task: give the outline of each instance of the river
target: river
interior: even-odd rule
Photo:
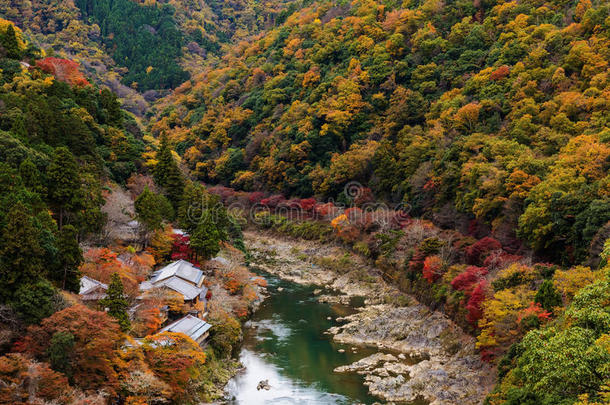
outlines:
[[[244,328],[244,340],[239,359],[246,368],[228,383],[227,391],[232,399],[231,403],[252,405],[263,404],[370,404],[376,401],[363,384],[363,377],[356,374],[339,374],[332,372],[335,367],[348,364],[376,352],[372,349],[357,348],[355,354],[350,346],[334,343],[329,335],[323,333],[330,327],[336,325],[335,318],[355,312],[353,308],[344,305],[319,303],[314,296],[315,287],[300,285],[266,274],[269,296],[246,324]],[[260,380],[268,380],[271,390],[256,390]],[[340,349],[346,350],[341,354]]]

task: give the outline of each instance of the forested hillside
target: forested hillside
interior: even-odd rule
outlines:
[[[115,95],[109,91],[94,89],[75,67],[71,76],[59,75],[62,81],[43,73],[53,62],[69,66],[70,61],[39,59],[40,51],[32,46],[27,46],[20,30],[8,21],[0,19],[0,70],[0,173],[2,180],[0,203],[2,207],[0,221],[3,243],[0,253],[1,283],[0,297],[2,302],[12,302],[28,321],[37,322],[52,313],[54,289],[48,280],[70,291],[78,290],[78,263],[72,263],[74,244],[78,248],[78,240],[89,234],[99,232],[104,224],[102,189],[102,181],[107,178],[123,184],[138,167],[144,144],[129,131],[129,119],[121,109]],[[40,64],[39,68],[29,68],[21,59]],[[81,85],[72,86],[65,82],[71,80]]]
[[[221,205],[200,186],[186,181],[166,142],[161,142],[155,154],[154,180],[142,167],[145,148],[140,127],[131,114],[123,111],[115,93],[91,84],[76,61],[44,56],[12,22],[0,18],[0,240],[0,404],[150,404],[171,403],[182,404],[206,402],[222,397],[222,389],[235,367],[229,356],[241,337],[239,318],[247,315],[250,303],[258,296],[257,288],[265,282],[239,265],[243,260],[242,252],[223,243],[233,261],[229,271],[221,268],[205,282],[220,295],[208,312],[206,302],[189,302],[180,294],[162,289],[142,293],[139,285],[149,277],[155,264],[164,265],[171,260],[186,259],[198,265],[219,253],[222,242],[240,246],[241,231]],[[159,331],[163,325],[203,309],[216,326],[204,349],[185,334]],[[200,224],[190,220],[192,205],[207,201]],[[89,302],[83,293],[92,282],[105,292]],[[182,224],[192,237],[175,235],[170,221]],[[221,287],[225,284],[233,288],[231,294]],[[205,301],[212,296],[205,287]]]
[[[358,273],[362,283],[383,279],[432,309],[441,311],[475,337],[478,354],[498,368],[497,386],[485,402],[490,405],[600,405],[610,402],[610,3],[602,0],[271,0],[267,1],[123,0],[0,0],[0,403],[30,404],[32,397],[55,403],[199,403],[219,399],[232,366],[229,360],[241,337],[241,326],[266,282],[242,265],[247,257],[238,214],[251,220],[252,229],[342,245],[346,256],[306,263],[345,276],[354,254],[360,256],[375,271]],[[217,296],[208,310],[212,333],[205,349],[179,334],[157,334],[162,324],[192,312],[208,312],[178,295],[143,293],[140,287],[156,267],[180,258],[209,269],[206,287]],[[106,286],[106,297],[86,308],[77,294],[83,274]],[[229,258],[210,263],[220,251]],[[232,205],[244,210],[234,215],[226,207]]]
[[[460,227],[471,217],[488,226],[504,244],[519,247],[520,241],[552,260],[575,263],[599,252],[610,214],[608,201],[609,37],[608,3],[600,1],[441,2],[434,1],[395,3],[366,0],[351,2],[318,2],[289,17],[284,24],[256,40],[236,45],[219,66],[186,82],[160,107],[153,128],[156,133],[166,132],[198,179],[246,190],[273,190],[287,195],[337,197],[347,182],[356,180],[371,187],[378,197],[409,202],[413,215],[430,217],[445,227]]]
[[[58,2],[39,0],[30,1],[2,0],[0,4],[0,16],[17,23],[29,37],[48,53],[79,61],[97,82],[108,86],[119,95],[129,110],[140,115],[145,113],[149,103],[158,97],[158,91],[175,88],[189,78],[190,74],[200,72],[208,65],[213,64],[222,56],[224,47],[281,22],[293,10],[298,2],[292,0],[262,3],[248,3],[244,1],[203,3],[190,0],[177,0],[164,2],[123,0],[119,1],[103,1],[73,0]]]

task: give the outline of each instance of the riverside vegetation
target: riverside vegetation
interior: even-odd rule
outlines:
[[[610,402],[610,267],[610,78],[610,5],[601,0],[444,1],[436,0],[272,1],[264,3],[168,1],[1,1],[0,6],[0,265],[0,403],[59,402],[189,403],[216,398],[229,374],[224,368],[239,340],[241,324],[263,288],[241,263],[244,248],[239,217],[224,206],[264,207],[254,220],[255,226],[281,235],[341,244],[351,254],[316,259],[334,280],[357,254],[373,269],[354,273],[373,286],[376,275],[433,310],[439,310],[473,337],[480,370],[497,369],[496,382],[484,401],[489,404],[600,404]],[[130,318],[125,311],[137,294],[137,286],[157,265],[180,257],[211,269],[210,288],[217,298],[210,346],[204,351],[180,335],[172,349],[158,347],[152,334],[162,322],[159,307],[183,314],[186,306],[174,297],[149,297]],[[108,313],[80,305],[76,296],[82,274],[112,285]],[[351,368],[369,375],[367,382],[380,393],[389,381],[372,362]],[[410,397],[417,379],[403,383],[394,378],[394,392]],[[424,367],[395,365],[400,375],[426,375]],[[125,349],[125,338],[149,336],[146,345]],[[350,339],[349,324],[361,321],[357,316],[335,335]],[[396,293],[379,305],[396,306],[403,295]],[[220,253],[230,259],[228,265],[209,260]],[[172,234],[172,226],[183,228],[188,236]],[[454,397],[437,400],[462,401],[455,384]],[[435,358],[419,363],[432,370]]]

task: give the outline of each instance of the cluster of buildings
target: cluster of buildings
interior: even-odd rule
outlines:
[[[162,328],[158,333],[167,332],[182,333],[188,336],[200,345],[204,343],[208,336],[211,325],[205,321],[207,314],[208,301],[211,297],[211,293],[203,283],[205,279],[204,272],[186,260],[178,260],[154,272],[149,280],[140,283],[140,295],[137,300],[142,300],[148,292],[156,289],[169,290],[182,296],[188,309],[188,314]],[[94,303],[105,297],[108,286],[105,284],[84,275],[81,279],[79,295],[84,302]],[[165,307],[162,311],[167,319],[169,308]],[[134,313],[140,303],[131,308],[130,313]]]

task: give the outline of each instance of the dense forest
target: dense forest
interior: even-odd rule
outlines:
[[[55,53],[59,56],[79,61],[96,81],[109,87],[118,94],[130,111],[142,116],[148,108],[148,102],[158,97],[158,91],[175,88],[189,78],[190,74],[201,72],[205,67],[216,63],[229,45],[282,22],[296,7],[297,1],[291,0],[264,3],[236,1],[226,5],[223,1],[204,3],[188,0],[175,0],[166,2],[146,1],[103,1],[71,0],[62,2],[3,0],[0,4],[0,15],[16,23],[46,51]]]
[[[49,403],[60,404],[151,403],[192,403],[221,397],[218,380],[226,382],[233,363],[228,359],[242,329],[238,321],[255,295],[250,273],[244,268],[233,268],[226,281],[238,289],[232,298],[237,315],[229,305],[210,310],[211,321],[218,324],[206,352],[190,338],[178,333],[157,334],[165,319],[160,308],[167,308],[173,317],[182,317],[194,309],[177,294],[139,294],[139,283],[147,279],[154,265],[180,259],[204,262],[218,253],[222,241],[239,246],[240,231],[215,197],[209,196],[201,186],[187,182],[166,142],[161,142],[155,153],[157,165],[150,176],[143,175],[143,154],[146,150],[140,126],[133,115],[123,110],[114,92],[91,85],[76,62],[44,55],[11,21],[0,19],[0,268],[0,404]],[[117,241],[107,235],[109,223],[123,216],[125,222],[138,219],[137,236]],[[102,299],[89,305],[79,297],[86,276],[105,286],[107,292]],[[216,219],[193,224],[189,219],[187,209],[206,198],[207,204],[201,215]],[[175,236],[169,222],[178,222],[193,235],[185,241]],[[131,199],[124,187],[128,187],[134,195]],[[147,250],[126,244],[145,245]],[[116,199],[128,202],[124,205],[117,204]]]
[[[0,19],[1,68],[0,121],[2,194],[0,198],[2,206],[0,224],[3,236],[1,259],[2,273],[2,303],[10,302],[27,322],[36,323],[53,312],[54,297],[57,293],[53,285],[72,291],[78,291],[78,241],[101,230],[104,224],[102,182],[106,178],[123,184],[140,165],[143,145],[137,134],[129,131],[131,118],[122,111],[115,95],[109,91],[93,88],[73,65],[67,60],[40,59],[40,50],[26,44],[20,30],[8,21]],[[61,69],[61,80],[56,80],[44,71],[54,67]],[[21,59],[40,64],[37,68],[25,67]],[[72,86],[67,82],[80,83]]]
[[[173,10],[171,6],[140,5],[129,0],[117,1],[99,1],[77,0],[76,4],[85,18],[95,22],[100,28],[102,37],[114,60],[119,64],[129,69],[123,78],[124,83],[142,90],[174,88],[187,79],[188,75],[177,63],[181,56],[183,37],[173,19]]]
[[[184,316],[190,309],[176,296],[145,296],[136,314],[127,315],[128,303],[136,302],[138,288],[155,266],[183,258],[203,266],[223,249],[237,260],[245,260],[240,221],[225,206],[264,207],[251,226],[293,237],[341,244],[378,267],[384,278],[431,308],[442,311],[474,337],[481,357],[497,367],[497,384],[486,400],[487,405],[548,404],[598,405],[610,402],[610,6],[603,0],[429,0],[279,1],[107,0],[33,1],[0,0],[0,279],[0,403],[28,403],[29,388],[18,383],[36,376],[41,382],[35,396],[59,403],[103,403],[113,397],[130,404],[209,401],[221,396],[214,385],[226,378],[222,363],[231,357],[260,282],[245,267],[235,266],[211,280],[226,300],[210,312],[215,331],[205,351],[179,335],[164,336],[174,343],[167,349],[153,334],[163,322],[160,307]],[[108,285],[107,314],[77,304],[80,279],[86,274]],[[110,236],[119,227],[136,220],[133,239]],[[379,203],[406,208],[408,212],[365,211]],[[351,265],[346,257],[318,265],[334,270]],[[298,221],[281,214],[297,209]],[[186,235],[172,233],[179,226]]]
[[[447,227],[456,227],[464,214],[486,224],[507,244],[523,242],[550,259],[574,264],[600,252],[588,247],[610,219],[607,190],[608,176],[608,25],[608,5],[603,2],[476,2],[426,2],[395,6],[367,0],[341,5],[323,1],[294,14],[281,26],[254,41],[236,46],[221,65],[185,83],[160,108],[153,128],[156,133],[167,132],[186,163],[201,180],[250,191],[269,190],[302,197],[314,195],[337,198],[347,183],[354,180],[369,186],[379,197],[408,202],[416,216],[432,217]]]

